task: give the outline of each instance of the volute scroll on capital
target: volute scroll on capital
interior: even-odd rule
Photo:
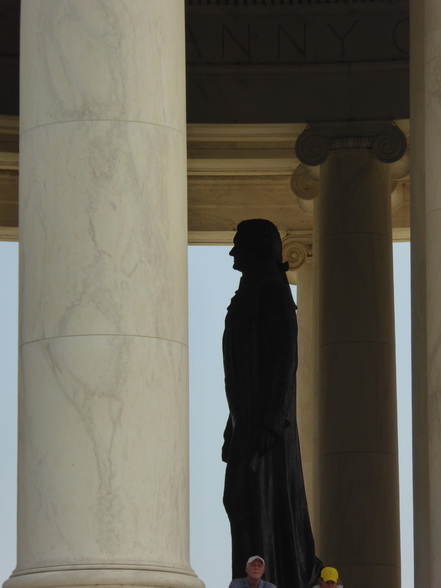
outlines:
[[[355,150],[359,149],[371,151],[379,161],[390,164],[399,160],[405,155],[407,148],[407,139],[403,132],[394,122],[386,121],[353,121],[349,122],[321,123],[312,123],[301,133],[296,142],[295,149],[297,157],[301,163],[311,166],[316,166],[324,163],[332,151]]]
[[[303,264],[312,259],[312,243],[300,242],[298,237],[288,234],[282,240],[282,246],[283,258],[289,265],[289,271],[293,271],[299,269]]]
[[[290,188],[293,193],[303,200],[310,201],[317,197],[320,189],[319,176],[316,178],[311,177],[311,173],[304,164],[300,164],[293,172],[290,179]]]
[[[313,257],[313,251],[310,239],[303,239],[288,233],[285,237],[282,238],[282,254],[283,258],[288,264],[287,277],[290,284],[297,284],[298,276],[298,270],[308,262],[311,262]]]

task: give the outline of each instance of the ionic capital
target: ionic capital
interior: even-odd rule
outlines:
[[[359,121],[357,122],[312,123],[301,133],[297,140],[295,147],[296,154],[301,163],[311,166],[319,165],[325,162],[332,151],[355,150],[359,149],[372,151],[376,158],[383,163],[392,163],[398,161],[405,155],[407,147],[406,136],[395,123],[387,121]]]
[[[291,176],[290,183],[291,191],[300,199],[308,201],[313,200],[319,193],[320,190],[319,173],[314,178],[306,165],[300,164],[294,171]]]
[[[289,271],[294,271],[299,269],[303,264],[312,259],[312,244],[304,240],[299,240],[299,238],[288,234],[282,240],[282,250],[283,258],[289,265]]]

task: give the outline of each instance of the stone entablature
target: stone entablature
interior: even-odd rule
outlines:
[[[187,64],[190,68],[204,64],[214,68],[224,65],[247,66],[294,64],[301,65],[327,63],[349,63],[402,61],[407,63],[409,54],[409,19],[406,3],[382,3],[382,18],[378,18],[378,2],[352,2],[350,11],[347,3],[326,3],[326,11],[321,3],[294,3],[286,4],[262,3],[234,4],[230,3],[195,4],[187,5],[186,43],[187,47]]]
[[[312,242],[313,224],[313,198],[319,194],[319,167],[304,166],[295,153],[294,146],[298,138],[305,129],[305,125],[188,125],[188,162],[189,244],[227,244],[231,243],[237,223],[246,218],[260,217],[272,220],[278,227],[283,237],[288,235],[303,243]],[[391,165],[391,175],[394,182],[391,202],[394,240],[404,241],[409,239],[409,196],[408,159],[406,153],[400,161]],[[409,121],[398,121],[399,134],[409,137]]]
[[[18,142],[18,117],[12,117],[0,116],[0,240],[10,241],[14,241],[18,239],[18,175],[19,165]]]
[[[192,0],[186,4],[187,116],[188,123],[282,123],[321,120],[409,118],[409,1],[301,1],[205,1]]]
[[[368,4],[379,5],[408,5],[408,0],[186,0],[186,6],[220,6],[267,6],[290,6],[295,5],[295,6],[332,4],[339,5],[355,4],[360,5]]]
[[[302,123],[281,125],[187,125],[188,228],[189,244],[231,244],[237,224],[245,218],[260,217],[271,219],[279,228],[283,237],[288,235],[303,243],[311,243],[313,230],[313,199],[319,192],[319,167],[303,166],[297,157],[293,146],[305,127]],[[18,117],[2,117],[0,128],[0,163],[0,187],[0,240],[18,240]],[[392,177],[396,183],[392,198],[394,240],[409,240],[409,179],[407,175],[407,155],[398,162],[391,165]],[[409,138],[409,121],[398,121],[399,127]],[[308,185],[311,191],[308,198],[307,190]]]

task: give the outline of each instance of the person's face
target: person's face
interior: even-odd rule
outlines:
[[[253,249],[245,246],[239,243],[235,239],[233,248],[230,250],[229,255],[233,257],[234,261],[233,268],[239,271],[244,271],[248,267],[253,264],[258,260],[258,256],[257,252]]]
[[[327,587],[334,588],[335,588],[337,583],[331,580],[325,582],[324,580],[321,580],[320,586],[324,588],[329,588]]]
[[[263,576],[265,569],[263,563],[259,560],[257,559],[252,562],[246,566],[246,572],[248,577],[253,579],[258,580]]]

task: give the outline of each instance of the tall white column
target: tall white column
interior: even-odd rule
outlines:
[[[405,153],[405,138],[396,126],[380,125],[381,130],[376,136],[374,126],[352,124],[346,127],[328,126],[321,136],[316,129],[310,129],[299,138],[297,154],[304,163],[321,163],[318,235],[319,320],[318,325],[319,451],[320,517],[320,556],[326,564],[337,567],[345,583],[363,588],[374,585],[397,588],[400,582],[399,513],[392,267],[391,210],[391,187],[389,170],[384,162],[392,162]]]
[[[317,267],[318,241],[316,237],[318,224],[317,214],[320,168],[310,167],[300,164],[292,174],[290,186],[302,211],[314,217],[314,244],[311,236],[308,245],[300,244],[298,238],[290,237],[296,247],[290,247],[286,238],[282,242],[284,249],[284,259],[288,260],[291,268],[297,268],[292,274],[293,283],[297,283],[297,291],[299,342],[299,360],[297,374],[297,419],[302,459],[303,472],[309,512],[315,542],[316,554],[320,553],[320,529],[318,467],[318,424],[317,361],[317,313],[318,309],[317,286]]]
[[[441,151],[441,88],[439,72],[441,61],[441,13],[438,0],[425,0],[418,2],[411,0],[411,18],[412,51],[411,60],[411,116],[413,151],[411,177],[411,193],[412,282],[413,404],[414,512],[415,586],[438,586],[441,573],[439,553],[441,549],[441,502],[440,498],[441,470],[440,456],[441,446],[441,315],[439,302],[441,294],[441,178],[439,162]]]
[[[412,335],[412,379],[413,397],[412,406],[413,428],[413,475],[414,519],[414,577],[416,586],[430,586],[432,578],[430,544],[430,500],[428,456],[427,399],[427,351],[426,260],[425,173],[425,104],[424,87],[425,83],[424,40],[424,2],[414,2],[410,1],[411,17],[411,121],[412,131],[411,186],[411,251]]]
[[[20,383],[18,521],[18,565],[6,587],[113,586],[197,587],[202,585],[189,566],[188,511],[186,196],[185,74],[184,53],[184,2],[180,0],[22,0],[21,47],[20,242]]]
[[[297,381],[297,419],[302,459],[302,464],[310,518],[313,531],[315,538],[318,525],[317,501],[315,499],[318,484],[316,462],[316,457],[318,449],[318,426],[317,400],[315,396],[314,373],[316,354],[316,340],[314,336],[315,316],[315,310],[313,294],[313,260],[309,258],[297,271],[297,294],[299,341]]]
[[[291,284],[297,284],[298,351],[297,386],[297,423],[299,435],[305,489],[308,503],[308,509],[314,536],[318,525],[316,493],[317,487],[317,476],[316,459],[318,443],[318,426],[317,404],[314,392],[314,374],[316,354],[315,319],[315,308],[313,290],[313,266],[312,247],[311,243],[301,241],[296,237],[288,236],[282,239],[283,259],[289,263],[288,279]]]

